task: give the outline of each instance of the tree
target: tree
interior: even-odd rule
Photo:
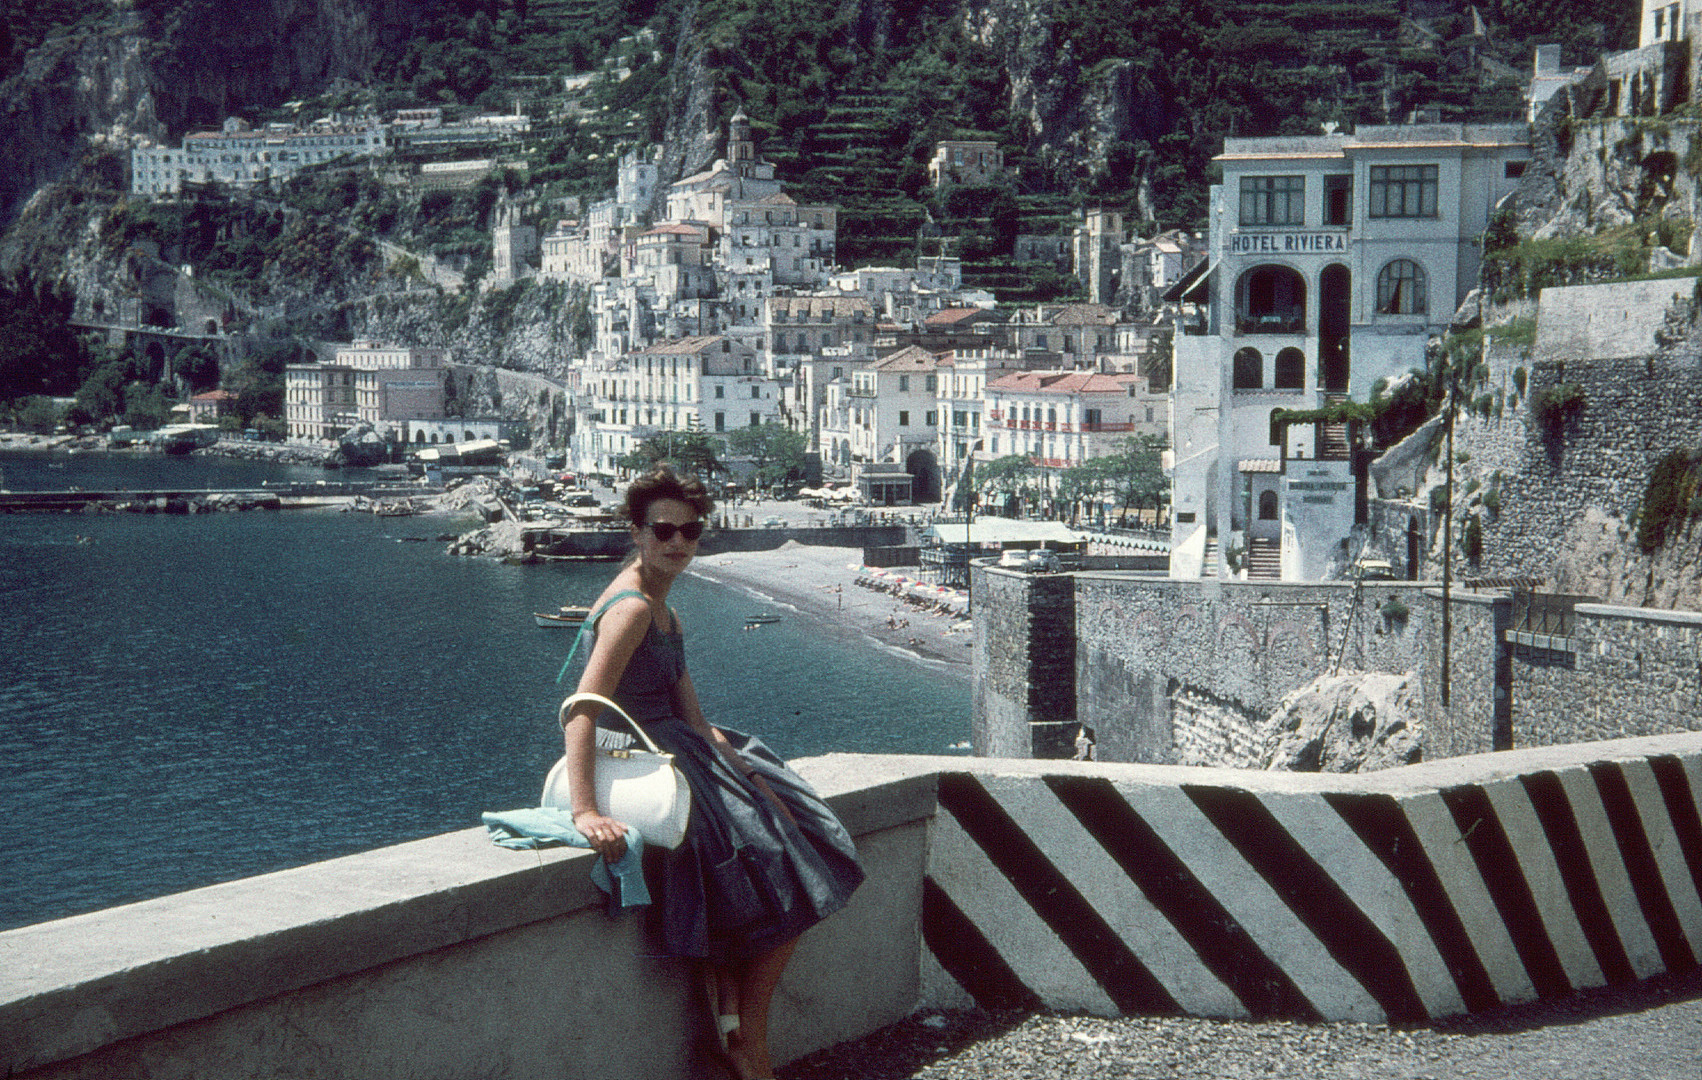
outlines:
[[[1124,514],[1132,507],[1151,506],[1156,512],[1161,506],[1169,485],[1163,473],[1161,456],[1162,442],[1151,434],[1124,438],[1116,443],[1114,452],[1101,458],[1106,488],[1120,503]]]
[[[1027,455],[1015,454],[996,459],[981,466],[976,475],[976,486],[981,493],[997,492],[1007,496],[1007,501],[1034,497],[1041,474],[1038,467]]]
[[[735,429],[727,435],[727,449],[730,454],[750,458],[753,462],[757,485],[771,486],[801,475],[806,459],[807,440],[804,435],[771,421],[762,425]]]
[[[38,434],[52,434],[62,418],[61,411],[49,397],[33,396],[23,399],[16,413],[16,421],[23,430]]]
[[[699,432],[659,432],[643,441],[635,450],[617,460],[619,467],[633,471],[642,471],[664,464],[672,465],[679,471],[707,478],[718,472],[726,471],[718,456],[720,446],[713,436]]]

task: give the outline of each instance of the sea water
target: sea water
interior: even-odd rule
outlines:
[[[574,632],[536,627],[531,613],[593,600],[616,568],[607,562],[518,566],[446,556],[439,534],[473,525],[435,515],[397,519],[316,510],[195,515],[0,515],[0,811],[12,826],[0,836],[0,928],[17,926],[477,825],[480,811],[535,805],[542,777],[561,746],[553,711],[574,677],[555,683]],[[765,605],[749,593],[686,576],[670,594],[687,630],[688,664],[711,722],[756,733],[787,758],[833,751],[951,754],[969,735],[968,677],[888,652],[836,623]],[[327,477],[323,471],[197,458],[0,455],[11,490],[234,486]],[[781,612],[781,622],[744,632],[748,614]]]

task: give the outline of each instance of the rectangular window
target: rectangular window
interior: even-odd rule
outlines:
[[[907,375],[900,375],[898,389],[901,392],[908,392],[909,388],[909,379]]]
[[[749,427],[757,427],[761,426],[761,421],[760,414],[754,411],[749,413]]]
[[[725,412],[716,412],[714,419],[714,430],[717,432],[723,432],[726,430],[725,421]]]
[[[1435,165],[1410,165],[1406,166],[1373,166],[1370,171],[1369,216],[1373,218],[1433,218],[1438,216],[1439,167]]]
[[[936,425],[936,411],[927,411],[925,414],[925,426],[932,426]]]
[[[1084,409],[1083,415],[1084,419],[1084,426],[1089,429],[1096,429],[1101,423],[1101,410],[1096,408]]]
[[[715,392],[713,396],[717,399],[723,399],[725,396],[725,387],[721,385],[716,385],[714,388]]]
[[[1509,161],[1504,164],[1504,177],[1508,179],[1516,179],[1523,176],[1529,162],[1521,160],[1522,161]]]
[[[1304,176],[1247,176],[1240,179],[1240,225],[1304,225]]]
[[[1324,176],[1324,224],[1331,226],[1347,226],[1351,224],[1351,208],[1352,178],[1350,174]]]
[[[901,427],[909,425],[909,411],[900,411],[898,415],[898,423]]]
[[[760,386],[754,385],[751,388],[751,398],[754,400],[759,400],[761,395],[760,392]]]
[[[926,389],[930,392],[936,392],[938,389],[938,377],[935,375],[928,375],[926,378]]]

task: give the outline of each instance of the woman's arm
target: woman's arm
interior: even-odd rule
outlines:
[[[625,824],[606,816],[595,800],[595,719],[603,708],[593,701],[576,702],[564,719],[564,750],[574,804],[571,809],[575,827],[590,841],[591,847],[610,861],[618,860],[625,852]],[[595,644],[576,690],[611,697],[630,659],[647,632],[652,618],[648,602],[636,596],[616,602],[597,620]]]

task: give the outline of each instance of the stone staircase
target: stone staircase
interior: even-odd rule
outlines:
[[[1281,580],[1281,550],[1279,541],[1271,538],[1248,538],[1248,560],[1247,579],[1252,580]]]
[[[1218,542],[1215,537],[1209,537],[1206,541],[1204,550],[1201,574],[1202,577],[1213,578],[1217,577],[1218,551]]]
[[[1349,460],[1350,454],[1346,423],[1338,421],[1319,425],[1317,454],[1318,460],[1335,461]],[[1325,394],[1325,406],[1344,402],[1349,399],[1347,394]]]

